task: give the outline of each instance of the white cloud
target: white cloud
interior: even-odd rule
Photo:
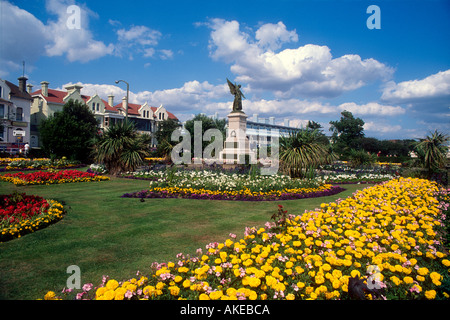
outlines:
[[[446,70],[437,73],[420,80],[413,80],[401,82],[397,84],[394,82],[389,82],[385,88],[382,95],[382,100],[401,102],[419,102],[425,100],[441,99],[450,97],[450,70]]]
[[[374,59],[363,59],[355,53],[336,58],[332,57],[330,50],[327,46],[309,44],[293,49],[287,49],[277,52],[272,50],[281,48],[284,43],[297,41],[298,37],[295,31],[288,31],[283,23],[262,25],[256,32],[256,41],[249,34],[241,31],[238,21],[227,21],[220,19],[212,19],[208,25],[211,29],[209,49],[211,57],[231,64],[230,70],[237,75],[236,81],[248,83],[251,89],[271,90],[279,98],[291,98],[299,95],[313,97],[335,97],[347,91],[354,90],[374,81],[380,80],[384,81],[392,77],[393,69]]]
[[[113,53],[114,45],[112,44],[107,45],[101,41],[95,40],[92,33],[89,29],[89,18],[98,16],[86,7],[80,7],[80,12],[81,16],[80,23],[80,28],[68,28],[67,21],[71,15],[67,13],[67,8],[74,2],[62,0],[47,0],[47,11],[57,16],[57,20],[49,22],[46,26],[46,33],[51,37],[51,41],[45,47],[47,56],[60,56],[65,55],[70,62],[78,61],[84,63]]]
[[[382,105],[378,103],[374,102],[370,102],[366,104],[360,105],[353,102],[348,103],[344,103],[338,106],[338,109],[342,111],[346,110],[351,112],[356,115],[363,115],[386,116],[392,116],[405,114],[406,110],[400,106],[396,106]]]
[[[394,133],[399,131],[403,128],[399,125],[390,125],[384,124],[377,122],[365,122],[364,126],[363,127],[365,131],[373,132],[383,134],[390,133]]]
[[[258,40],[258,45],[262,48],[267,48],[272,50],[276,50],[281,48],[282,44],[289,42],[298,42],[298,36],[295,30],[293,31],[288,31],[285,25],[281,21],[276,24],[270,24],[270,23],[262,25],[256,32],[255,38]]]
[[[0,1],[0,26],[1,34],[0,57],[0,76],[4,77],[10,72],[21,68],[23,60],[27,62],[27,68],[29,71],[29,66],[37,60],[39,56],[45,53],[45,43],[50,40],[49,36],[46,32],[46,26],[38,19],[33,15],[22,9],[5,1]]]

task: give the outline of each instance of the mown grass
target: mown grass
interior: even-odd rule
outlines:
[[[194,254],[196,250],[213,241],[224,241],[231,232],[242,236],[246,227],[263,226],[277,210],[277,205],[281,204],[291,214],[299,214],[317,207],[323,202],[329,202],[349,196],[357,190],[369,185],[345,185],[346,191],[334,196],[306,199],[269,202],[245,202],[177,199],[146,199],[143,203],[139,199],[119,198],[123,193],[144,190],[148,185],[147,181],[112,178],[111,181],[75,183],[41,186],[25,186],[17,187],[10,183],[0,182],[0,194],[8,194],[16,190],[64,202],[68,211],[63,220],[42,230],[5,243],[0,243],[0,299],[40,299],[49,290],[59,292],[63,289],[70,274],[66,273],[67,267],[74,264],[80,267],[82,284],[91,282],[95,285],[100,284],[103,274],[116,279],[131,279],[138,270],[145,273],[155,261],[162,262],[174,260],[177,253]]]

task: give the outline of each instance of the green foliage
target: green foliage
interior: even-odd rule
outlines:
[[[373,165],[376,161],[376,155],[372,154],[369,154],[367,151],[363,150],[359,150],[351,149],[349,155],[350,166],[354,168],[365,166],[369,166]]]
[[[50,157],[61,158],[65,156],[69,159],[85,162],[89,161],[90,157],[91,140],[97,135],[98,129],[98,124],[93,113],[89,109],[86,105],[76,101],[71,100],[64,105],[62,112],[58,112],[43,121],[39,129],[43,148]]]
[[[95,146],[93,151],[96,162],[103,163],[111,174],[117,174],[126,171],[134,171],[137,167],[143,163],[144,158],[149,155],[149,147],[151,142],[151,138],[149,135],[139,134],[136,131],[133,123],[128,121],[123,121],[109,127],[95,142]]]
[[[202,126],[202,131],[201,133],[203,138],[204,133],[209,129],[218,129],[222,134],[223,141],[225,140],[226,134],[226,119],[213,119],[202,114],[197,114],[193,119],[186,121],[185,125],[185,129],[190,133],[191,139],[191,143],[192,149],[194,146],[194,121],[200,121]],[[202,141],[202,150],[204,150],[213,140],[211,141]]]
[[[363,131],[364,121],[359,118],[355,118],[351,112],[344,110],[341,114],[341,119],[338,121],[330,121],[330,131],[333,131],[332,137],[333,145],[333,149],[342,156],[348,156],[351,149],[357,147],[357,140],[365,136]]]
[[[279,144],[280,142],[280,161],[281,165],[280,168],[292,177],[297,177],[304,178],[309,167],[316,167],[323,164],[326,164],[329,158],[329,152],[328,147],[321,143],[319,134],[317,129],[313,130],[303,129],[305,130],[300,130],[285,137],[280,137]]]
[[[446,163],[446,156],[449,148],[448,144],[450,141],[450,137],[446,135],[435,130],[432,134],[425,137],[418,142],[415,147],[419,160],[422,166],[427,169],[430,173],[435,172],[440,168],[445,167]]]

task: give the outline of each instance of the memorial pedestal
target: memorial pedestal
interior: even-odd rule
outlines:
[[[233,111],[228,116],[228,126],[227,137],[224,144],[224,148],[219,155],[224,164],[233,164],[256,163],[256,156],[255,152],[251,151],[249,147],[249,141],[246,135],[247,115],[240,111]]]

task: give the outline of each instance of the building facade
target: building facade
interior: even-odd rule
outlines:
[[[22,152],[25,144],[30,142],[30,117],[32,97],[27,90],[27,77],[20,77],[18,80],[18,86],[6,80],[0,79],[0,151],[15,154]]]
[[[101,130],[124,120],[127,115],[126,110],[126,98],[124,97],[121,103],[114,105],[114,95],[108,95],[108,101],[102,99],[96,94],[92,96],[83,95],[81,91],[83,87],[77,84],[69,85],[65,87],[66,91],[49,89],[49,82],[42,81],[40,89],[31,93],[32,98],[31,113],[31,137],[30,139],[31,147],[37,147],[40,145],[39,138],[39,126],[42,121],[55,113],[63,110],[63,105],[70,100],[82,102],[92,111],[98,121]],[[150,134],[154,133],[158,127],[157,123],[165,119],[173,119],[179,121],[173,114],[169,112],[162,106],[158,108],[150,106],[146,103],[142,105],[128,103],[128,116],[129,120],[135,123],[138,132]],[[158,143],[154,140],[154,146]]]

